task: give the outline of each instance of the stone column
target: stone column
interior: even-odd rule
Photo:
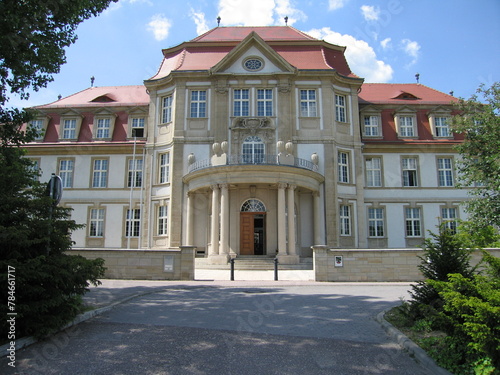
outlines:
[[[296,249],[296,245],[295,241],[296,237],[295,228],[295,200],[294,194],[296,186],[294,185],[288,185],[288,194],[287,198],[288,214],[288,255],[297,255]]]
[[[194,222],[194,200],[193,193],[189,192],[187,194],[187,212],[186,233],[186,246],[193,246]]]
[[[278,236],[278,245],[279,255],[287,255],[286,244],[286,224],[285,220],[286,215],[285,206],[285,189],[287,185],[286,183],[279,183],[278,186],[277,208]]]
[[[220,234],[221,234],[220,254],[223,255],[229,254],[229,214],[230,216],[229,207],[229,200],[228,183],[223,184],[219,185],[221,189],[221,230]]]
[[[212,185],[212,206],[211,229],[211,245],[209,253],[209,256],[214,256],[219,254],[219,199],[220,191],[218,185]]]
[[[314,193],[313,191],[313,211],[314,219],[313,217],[314,237],[314,245],[321,245],[323,241],[322,242],[321,235],[321,224],[320,201],[320,195],[319,191],[315,191]]]

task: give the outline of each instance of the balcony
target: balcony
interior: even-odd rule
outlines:
[[[295,157],[291,155],[260,155],[255,154],[253,155],[231,155],[226,158],[207,159],[193,162],[188,168],[188,174],[206,168],[230,165],[234,166],[255,165],[262,165],[294,167],[316,172],[318,172],[318,165],[311,161]]]

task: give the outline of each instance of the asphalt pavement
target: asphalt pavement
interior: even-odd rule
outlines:
[[[381,312],[400,303],[400,298],[408,297],[409,283],[318,283],[304,280],[288,281],[192,281],[188,282],[105,280],[100,287],[91,289],[85,298],[87,304],[107,311],[44,340],[16,352],[15,368],[9,366],[6,357],[1,358],[0,374],[153,374],[158,375],[207,374],[301,374],[375,374],[414,375],[435,374],[441,370],[431,364],[419,362],[388,335],[376,318]]]

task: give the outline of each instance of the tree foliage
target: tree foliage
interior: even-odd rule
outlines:
[[[490,225],[500,228],[500,98],[500,83],[496,82],[489,88],[485,88],[483,84],[478,88],[477,93],[467,100],[460,99],[456,106],[461,114],[454,117],[452,123],[453,132],[465,134],[465,141],[457,147],[461,155],[461,159],[458,164],[460,187],[476,187],[470,191],[472,199],[467,203],[467,209],[470,215],[470,220],[474,222],[478,227]]]
[[[103,259],[89,260],[79,256],[71,256],[64,253],[72,246],[71,232],[81,227],[70,218],[71,210],[63,207],[53,207],[53,200],[46,195],[46,185],[39,181],[39,175],[30,160],[25,157],[23,145],[34,140],[37,132],[33,129],[21,130],[21,126],[32,118],[32,111],[5,108],[10,95],[17,94],[27,99],[29,89],[38,90],[47,84],[65,61],[65,48],[76,41],[75,30],[79,23],[105,9],[112,0],[22,0],[2,0],[0,4],[0,171],[0,264],[1,300],[0,314],[5,317],[8,311],[9,290],[6,286],[9,279],[8,270],[15,270],[15,287],[16,337],[27,335],[43,336],[71,320],[78,312],[81,306],[81,298],[90,284],[97,285],[104,272]],[[0,324],[3,338],[7,337],[8,322],[5,318]]]

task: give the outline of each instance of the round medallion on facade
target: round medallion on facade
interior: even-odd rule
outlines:
[[[261,70],[264,66],[264,62],[259,58],[255,57],[251,57],[244,60],[243,65],[246,70],[251,71],[257,71]]]

